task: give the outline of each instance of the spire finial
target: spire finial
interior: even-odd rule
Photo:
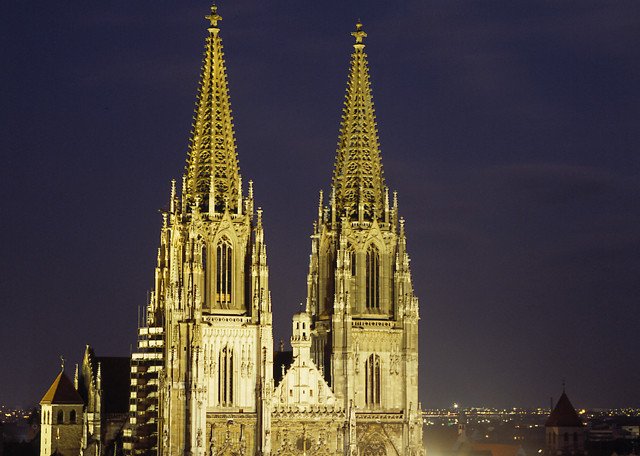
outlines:
[[[359,45],[364,45],[363,40],[367,36],[366,32],[362,29],[363,25],[360,20],[359,18],[356,24],[356,30],[350,34],[355,37],[355,43],[356,45],[361,44]]]
[[[61,370],[62,372],[64,371],[65,363],[65,357],[64,359],[63,355],[60,355],[61,366]]]
[[[222,18],[217,12],[217,7],[214,3],[211,7],[211,14],[204,17],[209,21],[212,28],[218,28],[218,22],[222,20]]]

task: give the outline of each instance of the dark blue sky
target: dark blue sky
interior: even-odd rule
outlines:
[[[311,231],[319,189],[329,189],[355,20],[364,22],[387,184],[398,191],[401,211],[407,221],[413,276],[421,307],[421,397],[424,407],[463,405],[524,406],[547,405],[550,396],[559,397],[562,377],[576,407],[640,406],[639,317],[640,287],[640,3],[636,1],[441,1],[237,1],[219,2],[241,170],[244,180],[254,179],[257,202],[264,210],[277,338],[288,340],[290,316],[304,299]],[[138,306],[144,306],[152,282],[160,224],[159,210],[168,200],[170,180],[182,175],[205,35],[209,1],[5,2],[0,7],[2,70],[0,74],[0,149],[1,153],[0,254],[0,404],[26,404],[39,400],[58,370],[60,353],[75,363],[87,342],[101,355],[126,355],[134,342]]]

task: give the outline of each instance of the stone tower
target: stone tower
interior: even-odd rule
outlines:
[[[421,447],[421,417],[418,399],[418,299],[414,296],[406,244],[404,221],[400,216],[395,191],[391,202],[384,178],[364,40],[367,35],[359,22],[352,34],[355,40],[351,61],[330,196],[326,207],[321,192],[317,218],[312,236],[312,247],[307,285],[307,311],[311,317],[312,355],[316,365],[321,366],[334,393],[345,409],[356,416],[356,437],[351,439],[350,454],[356,451],[354,439],[361,454],[419,454]]]
[[[84,401],[64,372],[64,367],[40,401],[41,409],[41,456],[49,456],[53,454],[68,455],[78,455],[81,448],[82,430]]]
[[[273,346],[271,309],[261,209],[254,210],[252,181],[244,192],[237,157],[224,57],[219,25],[221,19],[214,6],[211,11],[195,113],[181,193],[177,194],[174,181],[172,185],[168,209],[163,216],[154,287],[140,334],[139,351],[133,357],[132,377],[133,427],[129,452],[143,454],[150,451],[161,455],[256,454],[269,448],[269,433],[262,428],[269,425],[268,397],[273,388],[272,373]],[[135,420],[138,413],[145,422]],[[147,436],[154,444],[144,443]],[[152,429],[145,434],[144,425]]]
[[[581,455],[585,455],[584,441],[585,443],[585,433],[584,424],[571,403],[564,390],[556,405],[545,423],[546,451],[546,456],[558,456]]]

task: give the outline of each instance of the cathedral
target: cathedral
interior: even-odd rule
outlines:
[[[396,192],[390,193],[385,182],[370,82],[363,25],[358,23],[354,32],[346,94],[330,191],[326,196],[321,191],[311,237],[306,306],[292,317],[291,351],[274,351],[273,316],[263,218],[251,180],[243,181],[240,171],[220,27],[221,17],[214,6],[207,17],[208,25],[194,120],[182,183],[172,182],[167,210],[163,214],[153,289],[138,331],[137,346],[131,359],[128,425],[123,426],[122,453],[133,455],[423,455],[421,405],[418,400],[418,298],[414,295],[406,243],[404,219],[399,214]]]

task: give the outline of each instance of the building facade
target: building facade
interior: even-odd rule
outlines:
[[[179,193],[173,180],[167,210],[163,215],[154,286],[138,336],[138,347],[132,358],[129,428],[125,430],[125,449],[128,454],[188,455],[422,455],[421,407],[418,401],[418,301],[413,292],[403,219],[399,216],[396,193],[391,199],[384,180],[362,26],[357,25],[337,154],[330,196],[326,207],[321,193],[312,239],[306,309],[292,317],[291,353],[274,353],[269,275],[261,209],[255,206],[252,181],[245,188],[240,173],[218,14],[214,5],[210,15],[197,102],[186,167]]]

